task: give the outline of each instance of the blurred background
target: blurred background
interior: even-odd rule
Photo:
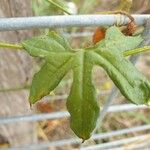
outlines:
[[[33,74],[38,71],[43,62],[41,59],[31,57],[23,51],[15,51],[1,48],[0,53],[0,120],[7,117],[47,113],[54,113],[60,111],[66,111],[66,96],[69,92],[72,81],[72,72],[68,73],[56,89],[48,97],[34,105],[31,111],[28,101],[29,88],[32,80]],[[23,1],[19,0],[0,0],[0,17],[12,17],[54,15],[68,15],[66,12],[73,14],[95,14],[106,13],[109,11],[123,10],[133,14],[150,14],[150,0],[75,0],[55,0],[55,2],[65,10],[61,9],[52,4],[49,0],[27,0]],[[0,124],[0,149],[24,145],[28,145],[48,141],[50,142],[63,139],[68,139],[76,137],[69,127],[69,119],[65,117],[60,119],[46,120],[34,122],[21,122],[6,124]],[[79,27],[81,28],[71,27],[72,28],[50,29],[40,29],[16,31],[0,32],[0,41],[4,41],[10,43],[18,43],[30,37],[47,33],[53,30],[65,35],[64,36],[68,39],[74,49],[75,48],[84,47],[92,43],[92,38],[95,28],[93,27]],[[104,119],[100,129],[95,132],[100,133],[104,133],[131,127],[150,124],[150,109],[137,109],[139,110],[125,111],[117,113],[108,113]],[[103,106],[113,85],[111,81],[103,70],[95,67],[93,71],[94,81],[98,95],[98,103]],[[120,140],[126,138],[134,137],[148,133],[150,134],[150,130],[147,131],[135,132],[130,133],[98,140],[89,140],[83,145],[93,145],[103,143],[107,143],[116,140]],[[142,72],[150,79],[150,52],[146,52],[141,55],[136,65],[138,69]],[[59,147],[53,147],[45,148],[47,150],[70,150],[79,148],[81,144],[67,144]],[[117,97],[113,100],[113,104],[123,104],[130,103],[119,93]],[[123,149],[132,149],[132,146],[138,142],[133,142],[121,147]],[[149,140],[150,136],[143,141]],[[150,149],[148,146],[144,149]]]

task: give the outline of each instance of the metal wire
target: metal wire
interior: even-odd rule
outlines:
[[[87,26],[108,25],[113,25],[119,22],[121,24],[125,24],[129,22],[129,19],[126,17],[122,15],[106,15],[102,14],[104,15],[77,15],[67,16],[69,15],[49,16],[31,17],[12,18],[0,18],[0,31],[19,30],[25,29],[46,28],[69,27],[76,26],[76,27]],[[133,15],[137,24],[139,25],[144,24],[146,19],[150,18],[150,15],[148,14],[144,15]]]
[[[100,113],[99,120],[98,118],[96,129],[95,127],[95,131],[100,129],[100,128],[102,124],[102,122],[107,112],[108,111],[109,111],[111,107],[110,106],[112,103],[113,99],[117,96],[119,92],[117,88],[115,87],[113,87],[109,95],[103,108],[101,112]]]
[[[113,142],[109,142],[104,144],[100,144],[92,146],[91,146],[84,148],[79,149],[81,150],[97,150],[107,148],[111,148],[117,146],[128,144],[132,142],[140,141],[144,139],[146,139],[150,137],[150,135],[142,135],[140,136],[139,136],[128,138],[123,139],[114,141]]]
[[[82,140],[73,138],[71,139],[66,139],[57,141],[49,142],[43,142],[39,144],[34,144],[27,146],[22,146],[14,148],[8,148],[8,150],[35,150],[51,147],[59,147],[69,144],[80,144]],[[150,125],[142,125],[144,126],[139,126],[125,129],[114,131],[98,134],[93,135],[92,138],[93,140],[109,138],[110,137],[126,134],[136,132],[145,131],[143,130],[148,130],[150,129]],[[123,143],[123,141],[125,141],[127,140],[125,139],[122,141],[123,140],[119,140],[119,143]],[[98,147],[103,145],[106,146],[105,144],[102,144],[98,145]],[[109,144],[109,147],[112,143],[111,141],[107,146],[107,148]],[[82,148],[82,149],[86,149],[87,147],[86,148]],[[95,148],[97,146],[96,144]],[[93,145],[92,147],[94,148]],[[140,135],[139,137],[141,137]],[[116,141],[115,142],[116,144]],[[118,144],[118,141],[117,142]],[[113,144],[114,146],[114,143]]]
[[[56,112],[52,113],[40,114],[29,115],[19,116],[6,117],[2,118],[1,116],[0,120],[0,124],[7,124],[19,122],[28,122],[39,121],[48,119],[50,120],[54,119],[58,119],[66,117],[69,117],[70,116],[68,112],[66,111],[64,112]],[[143,105],[139,106],[132,104],[125,104],[121,105],[118,105],[110,106],[108,110],[106,111],[110,113],[111,112],[118,112],[125,111],[134,110],[143,109],[147,108],[147,107]]]
[[[141,140],[139,144],[139,142],[137,143],[138,142],[134,143],[133,141],[133,145],[131,142],[132,145],[130,145],[130,143],[126,145],[128,146],[121,145],[123,146],[118,146],[113,148],[109,148],[109,150],[126,150],[124,149],[131,150],[140,150],[144,148],[147,148],[143,150],[147,150],[149,149],[146,149],[150,147],[150,141],[147,140],[146,142],[141,142]]]

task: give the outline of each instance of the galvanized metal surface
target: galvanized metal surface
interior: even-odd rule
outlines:
[[[6,124],[20,122],[28,122],[39,121],[49,119],[49,120],[56,119],[64,118],[65,116],[65,118],[70,116],[68,112],[66,111],[62,112],[57,112],[42,114],[26,115],[22,116],[6,117],[4,118],[0,117],[0,124]],[[111,113],[117,112],[128,111],[133,110],[144,109],[149,108],[143,105],[139,106],[132,104],[124,104],[122,105],[118,105],[110,106],[107,111],[108,113],[112,112]]]
[[[88,26],[107,25],[113,25],[117,23],[122,24],[127,24],[129,21],[130,20],[126,17],[122,15],[101,15],[97,14],[99,15],[74,15],[70,16],[66,15],[53,16],[49,16],[31,17],[13,18],[0,18],[0,31],[18,30],[38,28],[51,28],[66,27],[70,27],[74,26],[79,27],[84,26]],[[146,19],[150,18],[150,15],[148,14],[146,15],[133,15],[137,24],[141,25],[145,23]]]
[[[74,138],[72,139],[66,139],[57,141],[49,142],[43,142],[39,144],[34,144],[27,146],[22,146],[14,148],[9,148],[8,150],[39,150],[44,148],[57,147],[61,147],[68,144],[81,144],[82,141],[80,139],[76,139]],[[114,131],[98,134],[93,135],[92,138],[93,140],[109,138],[110,137],[117,136],[130,133],[143,131],[144,130],[148,130],[150,129],[150,125],[142,125],[144,126],[139,126],[131,128],[124,129],[120,130]],[[112,148],[112,146],[117,146],[121,144],[126,144],[132,142],[136,140],[140,140],[144,138],[145,138],[145,134],[144,136],[139,136],[131,138],[128,138],[121,140],[111,142],[98,145],[88,146],[90,147],[84,147],[84,144],[82,149],[89,149],[93,150],[97,148],[108,147]],[[150,137],[150,135],[146,135],[146,137]],[[0,150],[2,150],[1,148]],[[127,140],[128,139],[130,140]]]

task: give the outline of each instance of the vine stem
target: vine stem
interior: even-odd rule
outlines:
[[[0,89],[0,93],[3,92],[9,92],[21,90],[29,89],[30,87],[30,85],[26,85],[22,87],[9,88],[7,89]]]
[[[125,51],[123,54],[126,58],[126,56],[134,55],[144,52],[149,51],[150,50],[150,46],[145,46],[141,48],[138,48],[130,50]],[[0,43],[0,48],[4,48],[19,49],[23,49],[23,46],[20,44],[12,44],[1,42]]]
[[[134,50],[129,50],[124,52],[123,54],[124,56],[128,56],[137,54],[148,51],[150,50],[150,46],[145,46],[145,47],[133,49]]]
[[[12,44],[1,42],[0,43],[0,48],[5,48],[18,49],[23,49],[23,46],[18,44]]]
[[[46,0],[53,5],[61,10],[69,15],[73,15],[71,13],[60,5],[56,3],[52,0]]]

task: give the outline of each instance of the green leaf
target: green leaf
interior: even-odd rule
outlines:
[[[52,31],[49,35],[45,36],[31,38],[31,39],[24,41],[26,42],[21,43],[31,56],[33,56],[44,57],[46,61],[39,72],[35,74],[32,83],[30,93],[30,98],[29,96],[30,103],[34,103],[50,93],[50,91],[54,90],[54,89],[59,83],[65,75],[70,67],[71,65],[71,60],[72,52],[68,53],[70,50],[71,52],[71,48],[65,38],[59,36],[53,32]],[[57,53],[58,51],[59,55]]]
[[[113,81],[115,85],[119,88],[120,92],[129,100],[136,104],[146,104],[150,98],[150,84],[148,80],[139,72],[131,62],[123,58],[123,57],[120,53],[112,51],[105,51],[101,52],[95,52],[95,54],[97,58],[96,64],[102,66],[105,70],[109,76]]]
[[[96,126],[96,124],[99,114],[99,109],[96,98],[96,92],[94,86],[92,82],[92,70],[94,65],[98,65],[102,67],[107,73],[121,92],[126,98],[134,103],[139,104],[145,104],[149,102],[150,96],[150,82],[137,70],[133,64],[123,57],[123,52],[127,50],[133,49],[139,45],[142,40],[140,36],[136,37],[127,37],[122,34],[118,28],[114,26],[110,28],[106,31],[106,38],[94,46],[86,49],[73,50],[65,39],[59,36],[54,33],[50,33],[48,36],[38,37],[33,38],[22,43],[27,52],[31,55],[37,57],[41,57],[45,60],[45,64],[44,64],[39,72],[34,75],[30,92],[30,96],[29,99],[32,104],[39,100],[44,96],[48,95],[52,90],[54,90],[69,70],[73,70],[73,82],[71,90],[67,100],[67,108],[71,116],[70,120],[72,129],[76,135],[84,140],[90,138],[92,132]]]
[[[25,41],[26,42],[22,42],[22,44],[23,46],[30,55],[36,57],[44,57],[48,55],[50,51],[51,52],[61,52],[72,51],[72,49],[68,43],[64,38],[57,35],[56,33],[52,32],[50,33],[49,34],[49,35],[37,37],[34,37],[30,39]]]
[[[142,40],[140,36],[134,37],[127,37],[122,34],[118,28],[114,27],[111,27],[107,30],[106,37],[102,42],[98,43],[97,47],[95,50],[97,56],[98,61],[96,63],[104,68],[117,87],[118,87],[121,92],[126,98],[134,103],[139,104],[143,104],[147,103],[150,98],[150,84],[148,80],[137,70],[133,64],[123,57],[123,55],[122,51],[129,50],[134,48],[140,44]]]
[[[136,37],[127,36],[123,35],[118,28],[114,27],[110,27],[107,31],[105,37],[105,39],[97,44],[98,47],[100,47],[100,49],[109,50],[113,51],[117,50],[121,53],[127,50],[129,50],[133,49],[139,45],[142,41],[142,40],[141,36],[134,36]]]
[[[47,95],[56,88],[56,87],[68,71],[71,67],[71,56],[68,54],[59,54],[61,55],[53,54],[53,53],[49,56],[47,56],[47,60],[43,66],[42,67],[40,71],[34,75],[30,91],[30,98],[29,96],[30,103],[34,103],[39,100],[43,97]]]
[[[75,56],[73,64],[74,64],[73,69],[73,76],[74,78],[73,83],[67,102],[67,108],[71,115],[71,127],[75,133],[77,135],[81,138],[85,140],[89,138],[90,138],[91,134],[94,129],[95,128],[97,119],[99,115],[99,109],[98,105],[96,101],[96,94],[95,89],[92,82],[92,71],[93,65],[91,61],[90,63],[90,57],[88,53],[83,50],[80,50]]]

